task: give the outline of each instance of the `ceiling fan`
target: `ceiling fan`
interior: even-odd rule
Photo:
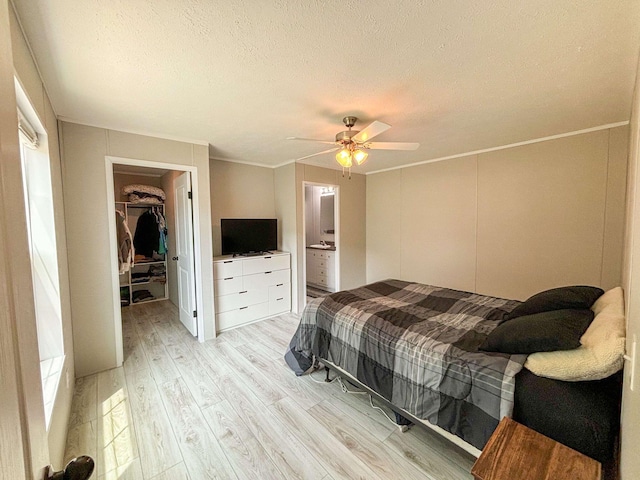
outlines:
[[[333,148],[299,158],[296,161],[332,152],[337,151],[336,158],[337,162],[343,167],[343,172],[346,167],[349,171],[350,176],[350,170],[354,162],[358,165],[364,164],[369,154],[364,150],[374,149],[387,150],[415,150],[419,147],[419,143],[387,142],[372,142],[371,139],[392,127],[388,124],[378,121],[374,121],[360,131],[352,129],[358,119],[354,116],[348,116],[343,118],[343,122],[348,129],[337,134],[334,141],[330,141],[293,137],[288,137],[287,140],[298,140],[337,145]]]

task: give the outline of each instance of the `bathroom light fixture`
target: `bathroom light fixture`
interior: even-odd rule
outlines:
[[[333,187],[322,187],[320,195],[323,196],[327,196],[334,195],[335,193],[335,188]]]

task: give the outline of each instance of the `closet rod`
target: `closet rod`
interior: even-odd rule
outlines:
[[[133,207],[144,208],[157,207],[161,207],[165,205],[163,204],[142,204],[138,203],[120,202],[115,202],[117,203],[121,203],[127,205],[127,207],[131,208]]]

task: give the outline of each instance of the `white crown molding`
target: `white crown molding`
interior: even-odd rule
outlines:
[[[271,168],[275,168],[274,169],[282,167],[287,165],[296,163],[296,160],[289,160],[282,163],[276,165]]]
[[[365,175],[369,175],[407,168],[453,159],[490,152],[526,145],[562,138],[618,127],[628,125],[630,121],[622,121],[570,132],[519,142],[480,150],[471,151],[463,153],[442,157],[432,159],[374,171],[365,173]]]
[[[629,125],[629,120],[625,121],[607,124],[580,130],[543,137],[520,142],[457,154],[397,166],[364,173],[369,175],[407,168],[448,160],[521,146],[562,138]],[[208,142],[171,136],[162,136],[145,132],[129,130],[124,130],[101,125],[89,124],[62,116],[57,117],[62,121],[98,128],[127,133],[148,136],[163,139],[208,146]],[[290,160],[274,165],[267,165],[253,162],[217,157],[209,157],[210,160],[215,160],[263,168],[276,169],[293,163],[297,163],[296,160]]]
[[[202,140],[184,137],[168,135],[161,135],[142,130],[124,129],[102,124],[94,124],[61,115],[56,118],[61,121],[96,128],[137,135],[146,136],[159,139],[175,141],[185,143],[200,145],[209,147],[209,142]]]
[[[267,165],[258,163],[238,160],[224,158],[218,157],[209,157],[210,160],[214,160],[245,165],[271,169],[278,168],[275,166]]]
[[[240,160],[230,159],[219,157],[208,157],[212,160],[222,161],[226,162],[259,167],[263,168],[276,169],[296,162],[296,160],[289,160],[279,164],[273,165],[268,165],[245,161]]]

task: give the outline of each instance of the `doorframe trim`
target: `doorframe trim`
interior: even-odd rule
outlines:
[[[117,252],[115,200],[114,177],[114,164],[126,165],[186,172],[191,173],[191,185],[193,201],[192,208],[194,213],[199,211],[198,167],[192,166],[106,155],[105,160],[107,196],[108,200],[107,206],[109,222],[108,228],[109,254],[112,276],[112,293],[114,310],[116,361],[118,367],[122,365],[124,358],[121,308],[119,290],[120,292]],[[199,214],[194,214],[192,219],[193,225],[194,255],[196,302],[196,309],[199,313],[197,319],[198,334],[197,338],[200,343],[205,341],[203,292],[202,259],[200,236],[200,221]]]
[[[336,291],[341,291],[340,258],[341,249],[340,240],[341,235],[340,226],[340,185],[324,182],[306,181],[305,179],[302,183],[302,225],[303,251],[302,260],[303,270],[302,274],[304,291],[302,306],[299,305],[300,312],[307,305],[307,297],[306,293],[307,283],[306,242],[306,186],[334,187],[334,234],[336,251],[335,262],[336,286]]]

